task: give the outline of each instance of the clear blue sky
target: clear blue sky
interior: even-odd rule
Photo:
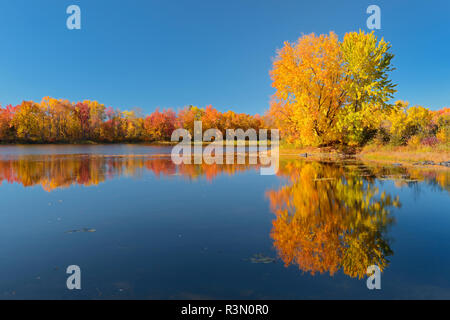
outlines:
[[[380,5],[382,14],[382,29],[375,32],[391,43],[396,70],[391,77],[399,85],[396,98],[436,109],[450,105],[450,0],[432,1],[333,1],[201,0],[151,0],[2,0],[0,4],[0,101],[2,105],[19,103],[23,100],[40,101],[42,97],[49,96],[77,101],[85,99],[94,99],[107,105],[124,109],[139,107],[147,113],[158,107],[176,109],[191,104],[202,107],[210,104],[222,111],[229,109],[249,113],[264,113],[273,93],[269,73],[275,52],[286,40],[293,41],[304,33],[327,33],[333,29],[341,38],[348,31],[366,30],[366,8],[371,4]],[[71,30],[66,29],[66,8],[73,3],[79,5],[82,12],[82,30]]]

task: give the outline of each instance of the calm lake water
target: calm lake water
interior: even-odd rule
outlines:
[[[450,171],[443,168],[426,168],[375,165],[354,161],[330,162],[281,157],[278,175],[261,176],[258,165],[174,165],[168,156],[151,156],[170,153],[171,148],[140,145],[109,145],[105,146],[0,146],[0,299],[133,299],[289,299],[356,298],[381,299],[450,298]],[[367,290],[366,267],[374,264],[382,267],[381,290]],[[66,268],[70,265],[80,265],[82,290],[68,290]]]

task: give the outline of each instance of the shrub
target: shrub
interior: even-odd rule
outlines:
[[[417,135],[415,135],[411,137],[408,141],[408,146],[413,147],[417,147],[419,146],[421,142],[421,138]]]
[[[450,128],[448,127],[443,127],[437,132],[436,137],[441,143],[448,143],[450,138]]]
[[[376,143],[374,144],[383,145],[389,142],[390,140],[389,129],[383,128],[385,127],[380,127],[377,131],[375,135],[373,141]]]
[[[423,139],[422,140],[422,145],[429,146],[434,146],[438,144],[439,142],[439,140],[434,136],[429,136],[431,137],[427,137]]]

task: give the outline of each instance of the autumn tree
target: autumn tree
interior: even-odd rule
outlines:
[[[291,141],[298,141],[302,144],[307,145],[325,144],[336,140],[335,126],[339,112],[346,102],[348,84],[345,74],[345,67],[340,45],[336,34],[330,31],[330,34],[317,36],[313,34],[303,36],[294,43],[285,42],[284,46],[278,53],[271,72],[272,84],[276,91],[271,107],[270,113],[286,138]]]
[[[165,141],[170,140],[171,135],[175,128],[176,115],[174,111],[170,110],[163,110],[161,113],[158,109],[145,119],[144,124],[145,131],[147,136],[149,140],[154,141]]]
[[[33,142],[38,142],[42,141],[42,138],[47,130],[46,125],[48,122],[47,115],[43,111],[39,104],[32,101],[25,101],[17,107],[16,112],[12,121],[12,123],[16,129],[16,134],[18,139]]]
[[[125,140],[130,141],[136,141],[143,140],[144,136],[144,119],[138,115],[136,109],[131,111],[126,111],[122,112],[123,122],[122,122],[125,135]]]
[[[361,31],[347,33],[341,43],[333,32],[328,35],[317,36],[313,34],[303,36],[295,43],[286,42],[283,48],[278,53],[271,75],[276,92],[269,113],[284,136],[290,142],[298,142],[303,145],[318,145],[338,141],[353,145],[361,144],[368,140],[371,133],[375,133],[383,113],[387,113],[391,106],[389,102],[395,92],[395,86],[388,77],[393,68],[391,64],[394,55],[389,52],[390,45],[382,39],[379,41],[373,32],[368,34]]]
[[[105,111],[106,109],[104,105],[96,101],[92,101],[87,100],[82,102],[87,105],[89,109],[89,130],[90,128],[89,137],[90,139],[95,141],[100,139],[101,124],[102,124],[105,118]]]
[[[88,138],[90,133],[90,109],[88,104],[79,102],[75,106],[75,113],[78,119],[78,120],[80,127],[80,138],[84,140]]]
[[[214,108],[210,105],[208,105],[205,109],[205,111],[201,118],[202,122],[202,129],[205,131],[209,129],[217,129],[221,131],[223,133],[224,130],[222,118],[222,114],[216,109]]]
[[[201,108],[199,108],[196,106],[189,105],[191,106],[186,107],[178,112],[177,121],[177,127],[187,129],[193,138],[194,135],[194,125],[195,121],[201,121],[205,111]]]
[[[79,136],[80,130],[80,123],[76,111],[71,102],[62,99],[58,100],[50,97],[46,97],[40,102],[40,107],[47,116],[47,120],[45,134],[42,138],[42,140],[53,142],[67,142],[75,140],[81,140]]]
[[[0,142],[6,142],[13,141],[15,137],[15,132],[12,121],[16,110],[17,109],[16,107],[12,107],[12,105],[8,105],[5,109],[0,106]]]
[[[438,123],[433,122],[433,112],[428,109],[421,106],[416,106],[408,107],[408,102],[397,101],[389,114],[387,118],[390,123],[390,132],[391,142],[395,145],[399,145],[406,144],[413,137],[417,138],[419,144],[421,139],[434,135],[440,128]]]
[[[347,33],[344,37],[341,48],[345,69],[345,76],[348,80],[346,90],[347,100],[345,105],[339,115],[338,128],[342,142],[355,145],[364,143],[371,137],[370,134],[375,132],[384,114],[390,110],[391,106],[388,102],[396,91],[395,86],[389,78],[389,73],[394,69],[391,63],[394,55],[388,51],[392,47],[382,38],[379,42],[373,31],[368,34],[362,31]]]
[[[253,128],[257,130],[265,125],[265,120],[257,115],[237,114],[231,111],[222,113],[210,105],[205,108],[190,106],[183,109],[177,114],[170,109],[160,112],[158,109],[146,118],[138,107],[130,111],[122,111],[108,107],[96,101],[71,102],[67,100],[44,97],[41,102],[26,101],[15,107],[0,108],[0,142],[26,142],[47,143],[93,141],[97,142],[152,141],[169,141],[173,131],[177,128],[185,128],[193,134],[195,120],[203,122],[203,131],[213,128],[218,128],[224,135],[227,128]]]
[[[450,108],[448,107],[435,111],[434,110],[432,120],[435,127],[435,131],[437,139],[441,142],[447,144],[447,146],[450,145]]]

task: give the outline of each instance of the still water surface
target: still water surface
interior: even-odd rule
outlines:
[[[107,146],[0,146],[0,299],[48,298],[65,299],[229,299],[412,298],[450,298],[450,170],[442,168],[422,169],[377,165],[351,161],[340,162],[310,161],[294,158],[280,158],[280,171],[275,176],[261,176],[257,165],[174,165],[168,156],[153,156],[170,153],[170,147],[152,147],[140,145],[111,145]],[[365,268],[374,263],[383,269],[381,290],[367,290]],[[66,267],[73,264],[81,266],[82,290],[69,291],[66,287]]]

